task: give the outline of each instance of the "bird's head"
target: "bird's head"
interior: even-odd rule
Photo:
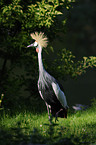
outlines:
[[[43,46],[44,47],[47,47],[48,40],[46,36],[45,37],[44,33],[40,32],[41,33],[36,32],[31,34],[32,40],[33,41],[32,44],[31,44],[26,47],[35,47],[36,48],[36,52],[39,53],[41,51],[42,51]]]

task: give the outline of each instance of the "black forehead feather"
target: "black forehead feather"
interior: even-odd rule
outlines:
[[[34,43],[35,41],[35,39],[32,39],[31,43]]]

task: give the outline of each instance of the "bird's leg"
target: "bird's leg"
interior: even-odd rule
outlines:
[[[48,105],[47,106],[48,115],[49,117],[49,121],[51,118],[50,113],[50,109]]]
[[[50,106],[46,103],[48,113],[49,119],[50,124],[52,124],[52,116],[49,114],[51,113]]]
[[[57,119],[58,117],[58,114],[64,109],[61,109],[56,113],[55,118],[55,122],[59,120]]]

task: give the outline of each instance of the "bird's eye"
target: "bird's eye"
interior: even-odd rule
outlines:
[[[39,44],[35,41],[34,44],[35,47]]]

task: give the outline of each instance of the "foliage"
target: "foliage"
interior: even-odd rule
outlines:
[[[4,97],[4,94],[1,94],[0,103],[0,111],[2,108],[2,101]]]
[[[96,67],[96,57],[95,56],[92,56],[88,57],[83,57],[83,60],[82,60],[80,65],[77,67],[77,71],[76,74],[79,75],[77,74],[81,75],[84,71],[85,72],[86,69],[90,67],[93,68],[91,67]]]
[[[55,75],[58,79],[58,77],[61,78],[65,77],[65,79],[69,76],[73,78],[86,72],[86,69],[94,67],[96,67],[96,58],[95,56],[83,57],[83,59],[79,61],[76,61],[76,57],[73,55],[71,51],[64,48],[65,49],[60,50],[59,48],[58,52],[59,50],[58,54],[57,59],[54,60],[52,66],[52,72],[53,70]]]
[[[94,98],[90,101],[93,102],[91,104],[93,108],[96,108],[96,98]]]
[[[49,1],[47,2],[43,0],[41,2],[37,2],[35,5],[31,4],[28,8],[28,12],[31,13],[33,13],[33,15],[31,15],[31,18],[29,20],[33,19],[33,21],[27,22],[25,27],[32,28],[32,23],[33,25],[33,27],[37,27],[37,25],[40,29],[43,25],[44,26],[48,28],[51,26],[54,21],[54,19],[56,16],[57,15],[63,14],[61,12],[56,10],[56,8],[60,5],[58,0],[53,1]],[[48,3],[50,2],[53,4]],[[34,19],[32,18],[33,16],[34,18]]]

